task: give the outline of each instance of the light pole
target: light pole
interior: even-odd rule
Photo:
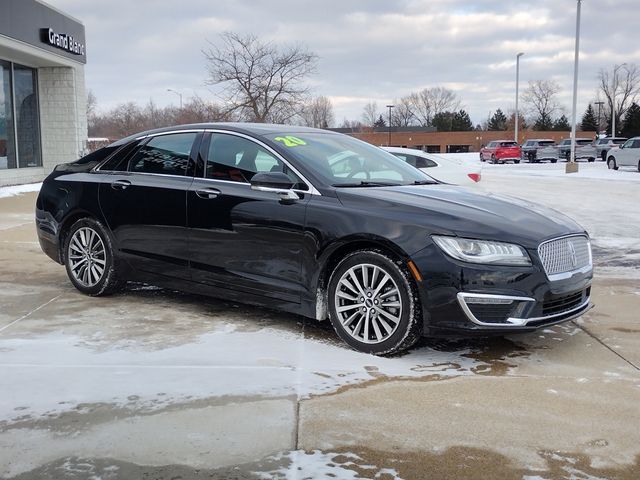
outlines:
[[[388,126],[388,144],[387,146],[391,147],[391,111],[393,107],[394,109],[394,105],[389,105],[385,106],[389,109]]]
[[[180,102],[180,108],[182,111],[183,105],[183,98],[182,94],[172,89],[168,88],[167,91],[170,92],[174,93],[179,96]]]
[[[614,82],[613,88],[612,99],[612,120],[611,125],[612,123],[611,137],[616,137],[615,130],[615,124],[616,102],[616,97],[618,81],[618,70],[624,66],[626,66],[626,63],[622,63],[624,64],[614,66],[613,82]]]
[[[566,173],[574,173],[578,171],[578,165],[575,161],[576,118],[577,102],[578,73],[579,59],[580,20],[581,8],[581,4],[582,0],[577,0],[576,30],[575,41],[574,68],[573,91],[572,116],[571,141],[570,158],[566,166]]]
[[[520,57],[524,55],[524,52],[519,52],[516,57],[516,87],[515,110],[515,128],[514,141],[518,144],[518,135],[519,113],[518,107],[519,97],[519,69]]]
[[[598,105],[598,114],[597,133],[599,136],[601,129],[601,108],[604,103],[603,101],[594,102],[596,103],[594,104]]]

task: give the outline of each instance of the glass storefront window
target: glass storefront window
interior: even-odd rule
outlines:
[[[41,156],[37,93],[37,85],[36,70],[31,68],[0,60],[0,169],[38,167],[42,165]]]
[[[11,63],[0,60],[0,169],[15,168],[16,164],[13,118],[12,91],[11,76]]]
[[[30,68],[21,66],[14,64],[14,81],[16,126],[19,163],[19,168],[34,167],[41,166],[40,155],[40,142],[38,114],[36,74],[35,70]]]

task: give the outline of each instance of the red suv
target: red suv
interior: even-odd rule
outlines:
[[[510,161],[514,163],[520,163],[521,155],[521,147],[514,141],[500,140],[490,142],[480,150],[480,158],[481,162],[488,161],[492,163],[504,163]]]

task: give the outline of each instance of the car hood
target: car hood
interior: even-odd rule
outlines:
[[[385,187],[347,188],[338,191],[339,200],[346,206],[394,219],[401,223],[406,222],[423,225],[432,234],[451,235],[482,239],[489,239],[517,243],[528,248],[536,248],[542,241],[559,236],[576,233],[584,233],[584,229],[570,218],[552,209],[515,198],[491,193],[481,193],[462,187],[451,185],[439,184],[437,185]]]

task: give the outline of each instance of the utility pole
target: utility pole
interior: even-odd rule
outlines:
[[[524,55],[524,52],[519,52],[516,57],[516,87],[515,110],[515,128],[514,141],[518,144],[518,136],[519,114],[518,104],[519,100],[519,69],[520,57]]]
[[[184,109],[183,108],[183,98],[182,94],[170,88],[168,88],[167,91],[170,92],[174,93],[179,96],[180,106],[180,110]]]
[[[576,173],[578,170],[578,165],[575,161],[576,129],[577,91],[578,83],[579,50],[580,26],[581,4],[582,0],[577,0],[576,30],[575,41],[574,68],[573,93],[572,116],[571,143],[570,158],[566,165],[565,173]]]
[[[598,105],[598,118],[597,129],[598,129],[597,133],[599,136],[601,129],[601,108],[604,103],[603,101],[599,101],[594,103],[597,105]]]
[[[389,105],[385,106],[389,109],[388,126],[388,144],[387,146],[391,147],[391,118],[392,120],[391,111],[393,107],[394,109],[394,105]]]

